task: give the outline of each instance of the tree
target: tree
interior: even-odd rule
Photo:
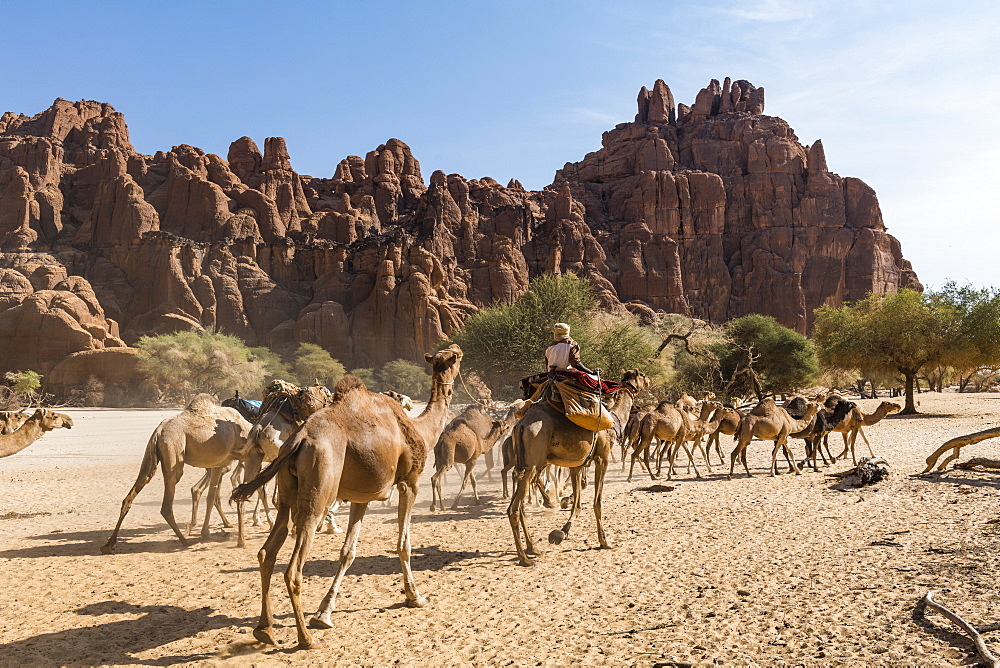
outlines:
[[[968,345],[962,338],[962,316],[950,299],[924,295],[909,288],[896,293],[872,294],[864,299],[837,309],[826,306],[817,309],[813,335],[822,365],[844,369],[859,369],[863,374],[899,372],[904,378],[906,401],[902,414],[915,414],[914,381],[924,367],[931,364],[955,362],[969,354]]]
[[[261,346],[262,347],[254,347],[250,349],[251,354],[262,362],[264,369],[264,376],[265,382],[275,379],[283,379],[292,382],[298,382],[289,367],[280,356],[269,348]]]
[[[589,348],[584,351],[585,361],[589,367],[602,369],[602,378],[619,379],[626,370],[637,368],[642,370],[650,376],[660,375],[660,364],[654,361],[657,351],[651,340],[651,333],[640,327],[635,316],[600,313],[591,315],[586,326],[588,338],[592,339]]]
[[[731,321],[724,326],[720,332],[701,334],[702,343],[697,349],[687,345],[679,350],[675,358],[676,380],[685,391],[714,391],[727,401],[731,396],[753,394],[758,401],[768,394],[793,391],[810,383],[819,371],[813,347],[805,337],[780,324],[773,317],[751,314]]]
[[[303,385],[310,385],[317,382],[328,387],[333,387],[336,383],[346,372],[345,367],[320,346],[312,343],[301,343],[295,352],[292,367],[293,372],[299,383]]]
[[[31,370],[22,371],[6,372],[0,384],[0,410],[16,410],[28,405],[39,403],[43,397],[40,393],[42,376],[36,372]]]
[[[938,367],[950,367],[957,372],[961,389],[981,369],[992,367],[1000,364],[1000,292],[993,288],[978,289],[967,284],[962,286],[950,281],[940,289],[927,295],[928,300],[942,312],[949,314],[954,321],[951,328],[954,332],[954,337]]]
[[[498,302],[468,317],[460,330],[454,333],[449,343],[457,343],[464,352],[463,369],[475,372],[492,387],[515,386],[520,379],[543,370],[543,351],[552,339],[551,328],[555,322],[565,322],[571,326],[573,338],[583,347],[585,362],[589,362],[591,337],[587,323],[598,303],[589,282],[573,274],[540,276],[532,281],[527,291],[511,303]]]
[[[266,371],[266,362],[258,357],[237,337],[205,331],[184,331],[162,335],[141,337],[137,343],[137,368],[142,374],[168,392],[180,394],[186,402],[195,392],[227,393],[235,389],[258,388],[262,386]]]
[[[359,368],[350,370],[351,374],[359,378],[369,390],[376,391],[380,389],[377,377],[374,368]]]
[[[423,398],[429,395],[432,379],[430,374],[426,371],[425,367],[404,359],[399,359],[386,363],[377,373],[379,385],[382,389],[391,390],[407,395],[413,398]]]

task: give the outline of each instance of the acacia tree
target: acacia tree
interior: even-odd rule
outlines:
[[[292,367],[293,374],[300,384],[307,385],[317,382],[328,387],[333,387],[346,372],[345,367],[323,348],[317,344],[309,343],[301,343],[296,350]]]
[[[265,361],[256,355],[237,337],[205,331],[183,331],[162,335],[141,337],[137,343],[137,369],[165,391],[180,394],[186,402],[194,392],[226,393],[238,388],[258,388],[262,385],[267,367]]]
[[[968,347],[961,340],[961,318],[950,300],[933,298],[910,289],[904,289],[897,293],[873,294],[858,302],[837,309],[825,306],[816,310],[813,338],[819,351],[820,363],[830,367],[876,373],[897,372],[904,378],[906,400],[902,414],[917,413],[914,398],[914,386],[917,375],[928,365],[952,362],[968,354]]]
[[[631,315],[600,312],[591,282],[574,274],[542,275],[533,280],[525,293],[511,303],[496,303],[468,317],[461,330],[453,334],[451,342],[457,343],[464,352],[463,369],[476,374],[494,392],[513,396],[517,380],[544,370],[543,353],[552,340],[551,328],[556,321],[571,325],[571,336],[581,345],[583,362],[591,368],[600,368],[605,378],[618,378],[628,368],[639,368],[651,372],[651,359],[656,357],[657,351],[650,338]]]
[[[707,338],[707,344],[695,351],[686,346],[678,352],[675,362],[678,383],[687,391],[714,391],[727,400],[733,395],[753,394],[759,402],[765,395],[795,390],[808,384],[819,371],[813,347],[805,337],[779,323],[772,317],[756,314],[752,314],[730,321],[721,331]]]

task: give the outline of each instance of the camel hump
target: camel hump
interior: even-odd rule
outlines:
[[[367,390],[366,386],[360,378],[352,374],[346,374],[338,380],[333,389],[333,394],[332,401],[335,403],[341,400],[350,392],[356,390]]]
[[[193,397],[184,410],[191,413],[201,416],[210,416],[219,405],[216,399],[213,395],[206,393],[199,393]]]

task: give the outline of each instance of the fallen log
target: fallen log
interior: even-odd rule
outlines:
[[[968,470],[978,467],[994,469],[1000,469],[1000,460],[996,460],[980,457],[976,457],[964,462],[962,462],[955,464],[955,468]]]
[[[971,434],[953,438],[946,442],[926,459],[927,465],[922,473],[928,473],[933,469],[937,461],[943,454],[949,450],[953,451],[951,455],[938,467],[937,471],[944,471],[947,465],[959,456],[960,449],[965,446],[977,443],[990,438],[1000,437],[1000,427],[994,427]]]
[[[944,616],[960,628],[972,639],[981,658],[991,668],[1000,668],[1000,659],[991,653],[977,628],[970,624],[957,614],[933,599],[933,595],[938,592],[931,589],[923,598],[919,604],[922,612],[926,613],[926,608],[930,607]],[[986,630],[993,630],[993,624],[977,627]]]

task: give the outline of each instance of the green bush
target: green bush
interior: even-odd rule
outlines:
[[[268,365],[237,337],[204,331],[183,331],[163,335],[142,337],[137,343],[137,369],[165,392],[180,395],[186,402],[194,393],[207,392],[223,395],[239,389],[262,387]]]
[[[419,400],[423,400],[429,396],[432,380],[428,364],[420,365],[404,359],[398,359],[387,363],[377,372],[378,386],[380,390],[392,390]]]
[[[301,385],[311,385],[316,382],[327,387],[333,387],[336,383],[346,372],[344,366],[319,345],[310,343],[301,343],[295,352],[292,367],[293,374]]]

